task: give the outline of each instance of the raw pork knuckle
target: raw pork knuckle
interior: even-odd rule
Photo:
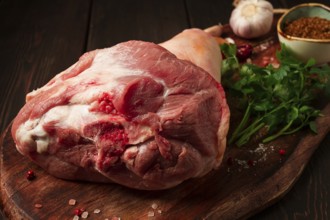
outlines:
[[[200,177],[219,167],[224,154],[229,123],[229,109],[227,105],[224,91],[220,83],[220,72],[221,54],[214,38],[200,29],[190,29],[159,45],[153,43],[140,41],[130,41],[118,44],[110,48],[95,50],[84,54],[77,63],[57,75],[44,86],[28,94],[25,105],[19,112],[12,125],[12,135],[19,152],[28,157],[52,175],[63,179],[99,182],[113,182],[133,188],[149,190],[157,190],[173,187],[190,178]]]

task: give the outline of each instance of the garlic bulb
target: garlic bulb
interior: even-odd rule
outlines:
[[[230,25],[234,33],[239,36],[245,38],[249,39],[259,37],[269,32],[270,31],[273,19],[273,8],[272,4],[267,1],[263,0],[242,0],[232,12],[230,19]]]

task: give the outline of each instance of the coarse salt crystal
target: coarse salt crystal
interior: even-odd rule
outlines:
[[[101,212],[101,210],[100,209],[96,209],[92,212],[97,214]]]
[[[79,216],[75,215],[73,218],[73,220],[79,220]]]
[[[260,159],[259,157],[258,162],[263,162],[267,160],[267,154],[264,154]]]
[[[266,147],[264,144],[260,143],[257,148],[252,152],[256,153],[261,154],[266,152],[267,148]]]
[[[39,209],[42,208],[42,204],[38,204],[38,203],[34,205],[34,207]]]
[[[269,47],[268,46],[267,44],[264,44],[260,45],[260,47],[261,51],[265,50]]]
[[[154,209],[157,209],[158,207],[159,206],[155,203],[154,203],[150,206]]]
[[[70,199],[68,203],[69,205],[74,206],[76,204],[76,200],[74,199]]]
[[[162,210],[158,210],[158,213],[161,214],[162,212]]]
[[[81,217],[84,219],[86,219],[88,216],[88,212],[86,211],[82,213]]]
[[[250,168],[249,167],[248,162],[246,160],[242,160],[236,159],[234,160],[241,166],[246,169]]]
[[[152,217],[156,214],[152,211],[149,211],[148,213],[148,217]]]

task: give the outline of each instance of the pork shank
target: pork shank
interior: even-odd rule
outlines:
[[[42,87],[28,94],[26,98],[26,103],[15,119],[12,126],[12,136],[20,153],[30,158],[52,175],[63,179],[102,182],[112,182],[138,189],[155,190],[170,188],[190,178],[201,177],[220,165],[225,149],[230,113],[227,105],[224,91],[220,83],[220,71],[221,55],[218,44],[210,35],[199,29],[190,29],[159,45],[153,43],[140,41],[131,41],[120,43],[110,48],[96,50],[86,53],[73,65],[57,75]]]

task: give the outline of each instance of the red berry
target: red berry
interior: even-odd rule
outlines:
[[[252,55],[253,48],[252,45],[248,44],[245,44],[241,45],[237,47],[237,51],[236,55],[237,57],[240,62],[243,62]]]
[[[284,154],[285,156],[286,152],[284,149],[280,149],[279,152],[279,154],[283,156]]]
[[[255,166],[256,162],[257,161],[252,160],[248,160],[247,162],[250,167],[251,167]]]
[[[30,180],[31,181],[36,178],[36,176],[33,170],[28,170],[26,174],[27,181],[28,180]]]
[[[74,210],[74,215],[76,215],[80,217],[85,210],[82,208],[78,209],[78,208]]]
[[[231,166],[233,163],[233,158],[232,157],[228,157],[227,162],[227,164]]]

